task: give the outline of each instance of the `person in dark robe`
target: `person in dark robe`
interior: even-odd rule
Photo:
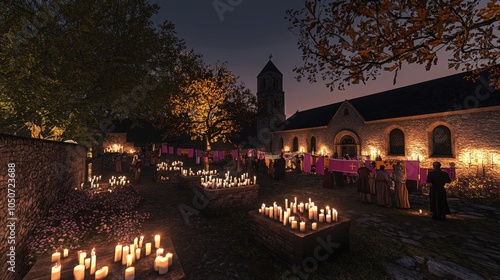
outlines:
[[[281,156],[280,158],[276,160],[274,164],[275,168],[275,179],[280,179],[284,178],[285,174],[286,163],[284,158]]]
[[[360,198],[363,203],[371,203],[371,200],[369,179],[371,171],[366,167],[365,166],[364,162],[361,162],[360,165],[359,169],[357,171],[359,177],[358,180],[358,185],[357,190],[360,194]]]
[[[445,184],[452,182],[447,172],[441,171],[441,166],[440,162],[433,162],[433,168],[434,170],[429,173],[427,179],[428,186],[430,186],[429,194],[430,204],[430,211],[433,213],[432,218],[436,220],[446,220],[446,214],[451,214],[448,204],[447,200]]]
[[[378,205],[387,207],[391,207],[390,192],[390,186],[391,182],[389,174],[385,169],[385,165],[381,165],[379,171],[378,170],[375,177],[376,181],[377,203]]]

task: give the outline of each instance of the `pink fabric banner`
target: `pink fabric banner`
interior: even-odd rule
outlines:
[[[407,180],[418,180],[419,168],[419,161],[406,161],[405,164],[406,171],[405,171],[407,176]]]
[[[304,154],[304,164],[303,162],[304,168],[304,172],[311,172],[311,154]]]
[[[167,154],[168,152],[168,148],[167,144],[163,144],[162,142],[161,151],[162,153]]]
[[[170,147],[172,146],[168,147],[169,151],[169,154],[174,154],[174,147]]]
[[[225,158],[224,151],[219,151],[219,160],[224,160]]]
[[[317,158],[316,167],[316,173],[319,174],[324,175],[324,158],[325,157],[321,156]]]
[[[214,162],[218,162],[219,160],[219,152],[217,151],[213,151],[213,160]]]
[[[196,157],[202,157],[203,155],[201,150],[196,150]]]
[[[182,155],[182,149],[181,148],[177,148],[177,154],[178,156]]]
[[[329,167],[330,167],[332,171],[348,173],[356,173],[359,168],[359,162],[355,160],[351,160],[331,159]]]
[[[189,150],[188,148],[188,157],[193,158],[194,156],[194,149],[190,148]]]
[[[238,150],[236,149],[234,150],[232,150],[232,157],[233,159],[237,159],[239,155]]]

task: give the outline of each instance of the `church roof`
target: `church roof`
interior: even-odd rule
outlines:
[[[274,72],[279,74],[282,75],[282,74],[278,69],[272,62],[270,59],[268,62],[261,71],[258,75],[257,77],[261,76],[262,75],[265,73],[270,72]]]
[[[348,101],[360,114],[365,121],[372,121],[404,117],[416,116],[458,110],[496,106],[500,106],[500,93],[487,86],[488,80],[481,78],[475,83],[463,78],[471,73],[465,72],[437,79],[353,99]],[[296,113],[287,120],[288,123],[283,130],[310,128],[327,125],[343,102],[336,103]],[[487,77],[484,72],[480,77]]]

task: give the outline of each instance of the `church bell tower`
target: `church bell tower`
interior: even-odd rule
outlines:
[[[265,151],[272,152],[272,132],[280,130],[285,119],[284,108],[285,110],[285,100],[283,88],[283,75],[273,63],[271,60],[272,56],[270,56],[269,60],[257,77],[257,102],[258,106],[257,121],[257,137],[261,148],[265,148]]]

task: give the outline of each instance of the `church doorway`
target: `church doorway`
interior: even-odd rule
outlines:
[[[340,159],[348,155],[352,159],[356,159],[360,150],[360,143],[359,139],[357,135],[351,131],[343,131],[336,135],[334,142],[334,151]]]

